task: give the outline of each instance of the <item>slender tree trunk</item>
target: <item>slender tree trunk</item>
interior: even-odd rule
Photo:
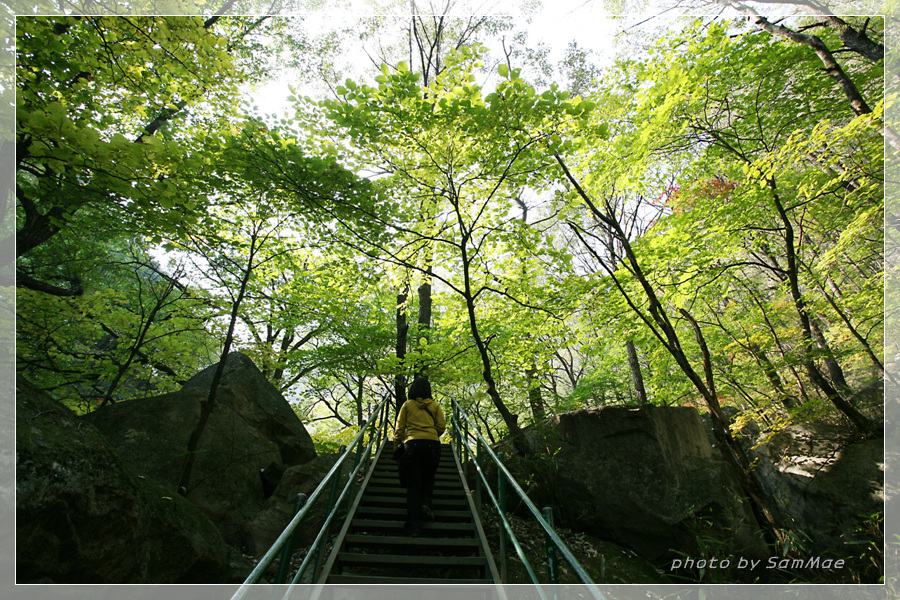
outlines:
[[[874,352],[868,342],[853,324],[848,315],[839,307],[835,298],[825,290],[823,286],[819,284],[820,290],[828,303],[845,324],[850,332],[863,348],[873,364],[880,373],[882,377],[886,377],[894,382],[893,377],[885,371],[883,364]],[[829,276],[828,281],[829,285],[837,298],[841,297],[840,291],[834,282]]]
[[[142,324],[137,337],[130,348],[129,355],[124,364],[120,365],[116,375],[105,395],[101,406],[105,405],[108,401],[112,401],[112,397],[119,384],[131,365],[140,353],[140,349],[149,330],[155,321],[157,315],[164,305],[166,300],[171,292],[174,291],[174,285],[169,282],[163,294],[156,302],[146,319]]]
[[[253,263],[257,249],[258,234],[254,233],[251,237],[251,241],[247,267],[244,271],[241,281],[239,292],[233,304],[228,328],[223,349],[211,383],[208,395],[205,402],[201,402],[200,418],[188,441],[187,454],[184,466],[176,490],[186,495],[191,491],[189,485],[196,454],[204,430],[212,411],[215,407],[217,391],[222,377],[233,340],[239,312],[254,267]]]
[[[403,292],[397,296],[396,324],[397,336],[395,352],[402,365],[406,355],[408,331],[408,327],[406,305],[408,299],[409,287],[407,286]],[[397,414],[399,414],[400,409],[406,401],[406,377],[401,371],[395,375],[395,393]]]
[[[731,422],[720,406],[714,384],[714,379],[710,354],[701,329],[695,319],[686,310],[680,309],[681,314],[688,320],[694,330],[696,339],[700,347],[704,374],[707,381],[707,387],[704,396],[708,406],[715,439],[720,446],[727,463],[745,491],[751,499],[751,506],[760,524],[766,525],[764,530],[770,543],[777,543],[778,535],[777,530],[783,526],[782,518],[756,478],[752,475],[751,463],[743,448],[731,434]]]
[[[853,392],[846,381],[844,372],[833,353],[816,318],[811,316],[810,319],[812,334],[816,344],[822,352],[822,357],[828,370],[831,381],[834,386],[844,397],[849,398],[853,396]]]
[[[430,264],[426,271],[425,277],[422,283],[417,290],[419,302],[418,325],[418,335],[430,342],[431,337],[432,305],[432,290],[431,279],[432,269]],[[417,360],[415,364],[415,377],[424,376],[427,374],[427,366],[421,360]],[[419,349],[418,340],[415,340],[415,348]]]
[[[626,348],[631,372],[634,391],[636,392],[639,406],[647,404],[647,398],[640,366],[636,349],[633,340],[626,340]]]
[[[356,407],[357,419],[357,424],[360,428],[364,426],[365,422],[365,417],[363,409],[363,399],[364,395],[363,391],[365,378],[363,376],[359,376],[357,383],[356,391],[354,397]]]
[[[782,521],[771,499],[766,495],[740,445],[730,434],[730,421],[722,410],[715,392],[714,381],[710,356],[700,329],[696,322],[686,311],[682,312],[694,329],[701,350],[706,381],[701,378],[691,365],[681,346],[677,333],[667,317],[665,310],[637,259],[629,240],[612,214],[606,214],[599,209],[571,174],[561,157],[557,156],[558,161],[566,177],[597,220],[614,233],[621,244],[626,260],[624,264],[640,285],[648,304],[649,318],[624,289],[611,269],[607,271],[631,307],[664,345],[683,372],[705,400],[710,416],[715,439],[728,468],[750,500],[750,504],[770,542],[775,542]],[[589,251],[593,251],[576,230],[576,234]]]
[[[794,228],[778,194],[774,178],[767,178],[771,199],[784,228],[785,256],[787,263],[786,271],[788,278],[790,294],[800,321],[804,344],[803,352],[804,356],[803,363],[810,379],[843,414],[863,433],[877,437],[879,433],[870,419],[861,413],[841,396],[819,371],[810,353],[814,339],[810,317],[807,311],[807,306],[800,289],[798,263],[794,241],[795,237]]]
[[[756,344],[751,342],[748,346],[748,349],[762,369],[766,377],[780,397],[781,402],[786,410],[790,411],[798,406],[798,401],[797,397],[787,392],[779,375],[777,370],[763,349]]]
[[[280,344],[280,351],[277,355],[279,366],[273,366],[272,373],[272,381],[277,387],[284,377],[284,364],[291,346],[295,338],[295,334],[287,330],[282,337]]]
[[[429,266],[426,273],[426,278],[418,288],[419,308],[418,322],[420,334],[425,336],[426,338],[430,337],[430,332],[432,317],[432,287],[430,279],[432,268]]]
[[[758,27],[770,33],[790,40],[794,42],[806,45],[813,49],[824,65],[824,70],[835,82],[842,91],[848,100],[853,113],[858,116],[872,112],[853,81],[846,73],[835,59],[833,54],[820,38],[814,35],[800,33],[782,25],[771,23],[754,9],[737,0],[720,0],[726,5],[751,18]],[[896,150],[900,150],[900,136],[886,125],[882,124],[882,134],[886,141]]]
[[[467,247],[469,236],[463,223],[461,214],[457,211],[460,229],[463,234],[459,247],[461,254],[464,283],[463,295],[466,305],[469,320],[470,330],[481,360],[483,368],[482,377],[487,386],[487,393],[508,429],[510,437],[517,452],[522,456],[531,456],[530,446],[521,429],[518,425],[518,416],[511,413],[499,393],[492,372],[492,363],[488,350],[488,344],[491,338],[483,339],[479,330],[477,318],[475,312],[475,298],[472,292],[470,265]]]
[[[786,360],[789,356],[789,352],[785,348],[778,334],[776,327],[772,322],[764,305],[749,286],[738,278],[737,282],[742,285],[758,308],[763,319],[782,358]],[[793,365],[789,365],[789,369],[793,378],[797,385],[802,399],[799,403],[803,404],[810,400],[809,398],[804,381],[800,374]]]
[[[465,297],[470,324],[470,329],[481,359],[483,368],[482,376],[487,386],[487,393],[504,422],[508,430],[516,451],[522,456],[527,456],[531,455],[530,447],[521,429],[518,425],[518,416],[511,413],[499,393],[492,372],[492,363],[488,350],[489,340],[482,339],[477,325],[477,321],[474,310],[474,300],[468,292]]]
[[[538,372],[536,364],[532,364],[531,369],[526,369],[525,374],[526,382],[528,389],[529,402],[533,417],[535,421],[542,421],[546,416],[546,412],[541,391],[540,386],[536,378]]]
[[[540,387],[539,382],[535,381],[539,371],[533,359],[530,368],[525,370],[525,376],[528,392],[529,402],[533,417],[536,421],[540,421],[544,419],[546,414]],[[524,200],[520,196],[516,196],[515,200],[521,209],[522,213],[521,220],[524,225],[527,225],[528,207]],[[523,279],[526,277],[526,269],[524,263],[521,271]],[[526,339],[532,340],[533,336],[526,333]]]

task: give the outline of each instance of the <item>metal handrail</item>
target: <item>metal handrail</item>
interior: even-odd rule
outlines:
[[[305,572],[314,556],[318,557],[321,549],[327,540],[327,531],[345,499],[352,496],[358,473],[369,464],[372,448],[376,440],[381,439],[382,444],[386,436],[390,403],[387,396],[373,412],[372,416],[350,444],[350,448],[356,452],[343,452],[343,445],[339,458],[307,500],[301,493],[295,508],[295,515],[230,600],[242,600],[250,590],[252,585],[258,583],[277,556],[281,555],[281,563],[275,583],[282,584],[287,570],[285,565],[290,559],[290,551],[295,530],[311,510],[316,502],[326,489],[331,488],[328,513],[324,523],[293,579],[292,584],[297,583]],[[338,499],[334,500],[335,484],[339,479],[344,465],[351,456],[355,456],[353,469]],[[363,450],[367,432],[370,433],[367,444]],[[318,569],[318,558],[314,568]]]
[[[465,410],[454,399],[452,416],[454,449],[457,452],[461,465],[466,458],[470,459],[479,477],[476,481],[487,493],[501,523],[501,561],[505,562],[506,549],[505,544],[507,539],[511,542],[542,599],[546,599],[537,577],[506,516],[505,501],[505,489],[508,484],[516,493],[543,530],[547,541],[549,571],[552,584],[558,584],[558,571],[555,564],[555,553],[559,554],[566,562],[581,583],[587,585],[587,589],[596,600],[607,600],[566,545],[556,533],[548,520],[552,520],[552,513],[548,511],[546,519],[538,510],[504,465],[501,458],[493,451],[481,435],[478,427],[474,425]],[[492,491],[482,467],[482,450],[497,468],[497,496]],[[469,444],[470,440],[474,440],[477,451],[473,451]],[[505,563],[502,567],[502,573],[506,573]]]

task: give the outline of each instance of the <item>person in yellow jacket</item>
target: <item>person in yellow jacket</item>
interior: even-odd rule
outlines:
[[[413,537],[421,537],[421,519],[434,520],[434,515],[431,506],[436,470],[440,459],[441,449],[439,438],[446,428],[445,417],[439,404],[433,400],[430,383],[424,376],[414,379],[408,390],[408,398],[399,411],[395,425],[394,442],[396,449],[402,443],[404,447],[402,459],[406,470],[407,498],[407,516],[403,534]]]

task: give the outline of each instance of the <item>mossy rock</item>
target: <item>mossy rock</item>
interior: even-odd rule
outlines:
[[[77,419],[73,412],[20,377],[17,381],[16,534],[17,583],[238,583],[252,567],[225,543],[217,527],[187,500],[140,473],[135,466],[117,454],[96,427]]]

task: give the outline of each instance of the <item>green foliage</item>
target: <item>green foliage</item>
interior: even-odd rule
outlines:
[[[600,71],[589,52],[572,45],[561,67],[567,81],[534,83],[550,75],[540,48],[513,47],[504,60],[490,55],[486,38],[509,28],[508,19],[489,19],[475,32],[462,20],[447,20],[447,31],[465,38],[441,56],[404,63],[397,46],[384,45],[378,68],[335,84],[331,100],[295,98],[295,115],[267,121],[235,110],[238,84],[264,79],[259,31],[273,36],[272,52],[322,46],[321,56],[296,55],[296,62],[328,70],[335,39],[309,40],[291,21],[226,17],[206,28],[202,19],[181,17],[21,18],[17,32],[17,225],[24,241],[19,272],[53,284],[81,279],[85,294],[68,301],[19,289],[19,369],[72,402],[85,402],[111,388],[122,398],[167,390],[217,354],[254,234],[261,237],[234,341],[325,435],[324,424],[356,425],[371,398],[384,396],[397,374],[428,373],[441,399],[459,398],[477,414],[488,435],[500,437],[509,429],[486,390],[476,329],[504,402],[522,425],[537,419],[536,391],[548,413],[636,401],[624,343],[635,343],[650,403],[704,407],[700,393],[652,329],[651,309],[664,312],[690,365],[702,373],[700,348],[682,310],[696,318],[708,347],[719,401],[740,410],[733,431],[759,424],[764,438],[793,423],[836,416],[803,369],[810,357],[823,372],[837,364],[852,394],[878,376],[883,356],[883,68],[856,57],[840,58],[874,111],[856,118],[809,49],[737,21],[697,21],[657,39],[648,53]],[[179,297],[147,319],[165,284],[176,268],[153,258],[163,253],[195,266]],[[622,228],[633,257],[561,176],[558,160],[570,166],[587,196]],[[416,287],[433,284],[431,328],[416,327]],[[407,358],[395,358],[397,309],[411,317]],[[385,33],[388,20],[374,19],[361,25],[368,43]],[[819,327],[821,339],[810,340],[800,320],[800,305]],[[438,22],[424,20],[406,30],[436,34]],[[796,283],[788,275],[788,249],[793,247]],[[838,44],[832,32],[817,30],[827,44]]]
[[[337,454],[341,445],[348,447],[358,434],[359,430],[359,426],[350,426],[339,429],[329,428],[311,434],[316,452],[322,454]]]
[[[859,525],[851,540],[846,542],[855,547],[855,551],[847,558],[853,563],[851,567],[860,583],[885,583],[885,554],[884,515],[883,511],[869,515],[859,515]]]
[[[214,338],[206,322],[210,316],[204,291],[179,283],[180,273],[166,274],[166,268],[148,255],[145,245],[120,239],[102,240],[87,238],[75,247],[61,238],[54,239],[35,251],[32,260],[52,260],[66,251],[71,252],[60,268],[80,268],[91,274],[83,283],[86,293],[76,298],[62,298],[28,290],[18,290],[17,297],[18,371],[80,412],[92,411],[101,399],[124,400],[172,391],[212,361]]]
[[[712,360],[720,401],[746,411],[734,426],[736,431],[753,420],[769,433],[795,422],[821,417],[827,406],[802,376],[808,358],[842,364],[851,388],[865,386],[882,353],[880,325],[883,303],[876,289],[883,277],[881,263],[884,142],[877,85],[881,66],[852,61],[849,70],[872,98],[873,112],[853,119],[840,90],[821,78],[816,57],[808,48],[727,22],[697,23],[681,34],[660,40],[647,58],[620,63],[608,83],[597,91],[598,117],[610,123],[614,135],[581,151],[580,185],[619,223],[636,223],[641,217],[653,223],[631,241],[636,263],[626,260],[623,251],[596,244],[594,258],[607,264],[594,278],[600,290],[589,314],[589,322],[621,340],[642,336],[639,345],[649,368],[644,381],[655,403],[694,403],[700,398],[636,316],[651,319],[645,285],[654,289],[670,319],[686,309],[700,322]],[[673,328],[687,354],[701,371],[699,348],[687,320],[673,318]],[[569,192],[569,219],[599,243],[603,238]],[[813,346],[801,326],[801,310],[811,315],[823,332]],[[607,295],[614,275],[618,294]],[[791,286],[796,280],[801,300]]]
[[[130,221],[136,227],[175,227],[198,205],[187,175],[200,168],[190,143],[182,136],[184,107],[205,102],[220,112],[227,112],[239,78],[227,48],[228,40],[207,29],[198,17],[23,17],[17,20],[16,36],[17,82],[16,94],[17,196],[19,203],[19,254],[27,252],[67,225],[75,213],[86,206],[96,207],[94,218],[110,224]]]

